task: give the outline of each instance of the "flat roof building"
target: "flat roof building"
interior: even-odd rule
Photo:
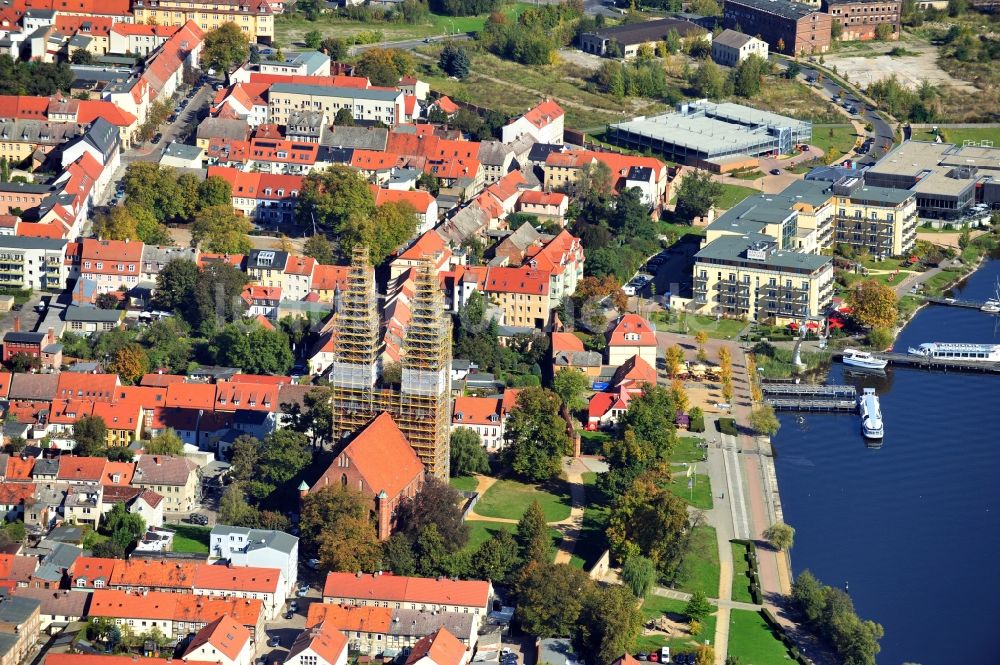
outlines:
[[[713,103],[705,100],[680,104],[677,111],[649,117],[640,117],[627,121],[611,124],[609,134],[612,142],[627,147],[658,152],[670,159],[696,166],[709,167],[708,161],[736,155],[788,154],[796,144],[808,142],[812,135],[812,126],[810,122],[731,103]]]

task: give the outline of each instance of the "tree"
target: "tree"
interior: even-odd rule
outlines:
[[[380,205],[370,217],[349,219],[343,227],[340,240],[343,251],[348,253],[355,245],[364,245],[368,247],[372,263],[376,266],[413,236],[417,228],[416,211],[410,203],[405,201],[391,201]]]
[[[84,65],[93,64],[94,60],[94,55],[84,48],[74,48],[69,59],[74,64],[82,64]]]
[[[414,65],[412,56],[404,51],[396,49],[372,48],[364,51],[355,66],[356,75],[367,77],[374,86],[395,86],[402,76],[412,73]]]
[[[5,523],[2,529],[2,535],[13,543],[20,543],[25,541],[27,535],[27,531],[23,521],[13,521]]]
[[[629,653],[635,645],[635,641],[641,632],[643,623],[643,614],[636,602],[636,597],[625,587],[616,584],[598,588],[586,596],[575,641],[579,648],[578,653],[586,654],[585,661],[591,665],[605,665],[613,662],[624,653]]]
[[[397,532],[383,543],[383,560],[389,570],[397,575],[406,576],[413,576],[416,572],[416,563],[413,554],[412,545],[406,536]]]
[[[192,295],[198,279],[199,271],[196,263],[185,259],[172,259],[161,269],[157,276],[157,287],[154,297],[154,304],[162,310],[179,312],[183,311]]]
[[[868,343],[876,350],[883,351],[887,349],[892,345],[893,339],[893,334],[891,330],[884,328],[874,328],[868,332]]]
[[[191,228],[192,243],[203,251],[224,254],[246,254],[253,248],[248,235],[252,227],[248,217],[237,215],[230,204],[213,206],[202,209],[195,218]]]
[[[333,264],[334,258],[333,247],[329,240],[324,236],[320,234],[310,235],[306,240],[303,247],[303,253],[307,256],[314,258],[318,263],[328,265]]]
[[[709,644],[701,644],[697,646],[696,659],[696,665],[714,665],[716,658],[714,648]]]
[[[354,126],[356,122],[349,108],[339,108],[332,123],[337,126]]]
[[[370,510],[371,504],[361,492],[345,486],[333,485],[310,493],[303,500],[300,521],[300,531],[303,547],[306,552],[314,553],[318,548],[321,535],[344,517],[348,518],[367,517]]]
[[[413,548],[417,572],[421,577],[435,577],[439,575],[447,574],[448,556],[449,552],[443,537],[439,531],[436,524],[430,523],[424,526],[415,538]]]
[[[848,300],[852,308],[852,316],[865,326],[871,328],[893,328],[898,316],[896,293],[892,288],[874,279],[867,279],[854,287],[849,293]]]
[[[888,41],[892,39],[895,34],[895,30],[893,25],[889,23],[882,23],[877,25],[875,31],[875,38],[879,41]]]
[[[174,373],[185,374],[192,359],[192,345],[190,328],[184,320],[178,317],[167,317],[153,322],[140,334],[140,342],[146,347],[149,360],[150,367],[158,370],[164,368]]]
[[[459,506],[461,498],[457,491],[445,482],[435,477],[428,477],[420,491],[411,499],[403,499],[397,510],[397,519],[400,531],[409,537],[415,543],[428,525],[434,525],[447,551],[451,553],[460,549],[468,542],[468,526],[463,520],[462,512]]]
[[[696,70],[691,80],[691,84],[699,96],[714,99],[722,98],[726,92],[726,78],[719,66],[711,61],[705,61]]]
[[[664,353],[667,373],[671,378],[679,376],[683,370],[684,366],[684,353],[678,344],[674,344],[666,349]]]
[[[230,183],[223,178],[216,176],[209,176],[205,180],[200,182],[197,186],[198,208],[207,208],[215,206],[232,206],[232,187]]]
[[[755,54],[751,55],[739,63],[733,71],[733,86],[735,94],[747,98],[752,98],[759,94],[764,75],[770,71],[770,66],[766,60]]]
[[[778,550],[787,551],[793,547],[795,529],[792,527],[782,522],[778,522],[768,527],[764,532],[764,537],[772,547]]]
[[[375,214],[375,203],[367,182],[361,174],[343,165],[335,165],[323,170],[314,170],[305,177],[297,205],[297,214],[302,225],[311,226],[314,222],[327,236],[338,235],[354,220],[365,220]]]
[[[140,514],[127,512],[123,502],[117,502],[103,519],[103,530],[110,535],[112,539],[126,549],[138,540],[146,531],[145,521]]]
[[[304,43],[309,49],[318,50],[321,48],[323,41],[323,37],[321,32],[317,30],[311,30],[304,35]]]
[[[95,304],[99,309],[110,310],[117,309],[121,302],[119,298],[112,292],[100,293],[95,299]]]
[[[450,467],[452,476],[465,476],[477,474],[484,474],[489,472],[489,460],[479,435],[475,430],[465,427],[453,428],[450,439]]]
[[[218,522],[225,525],[252,528],[258,528],[260,524],[260,514],[256,508],[247,503],[242,483],[237,482],[230,485],[223,494],[219,503]]]
[[[636,598],[643,599],[653,587],[657,577],[656,568],[652,561],[645,557],[636,555],[628,557],[623,563],[621,576],[622,580]]]
[[[511,583],[515,573],[521,565],[520,548],[514,535],[504,530],[500,530],[492,537],[481,543],[472,555],[470,561],[472,576],[478,579],[487,579],[497,583]]]
[[[551,548],[551,537],[540,503],[536,499],[528,507],[518,523],[516,531],[516,541],[518,545],[521,559],[524,564],[535,563],[544,563],[549,560],[549,552]]]
[[[249,59],[249,42],[241,29],[235,23],[229,22],[205,34],[201,56],[201,64],[203,68],[212,69],[224,73],[227,81],[231,70]]]
[[[555,477],[561,472],[561,458],[569,451],[570,443],[566,430],[566,424],[559,414],[559,396],[543,388],[529,387],[519,393],[516,405],[512,410],[507,424],[505,436],[508,445],[504,450],[505,461],[515,473],[526,479],[537,482]]]
[[[24,373],[32,371],[36,371],[41,368],[41,363],[40,358],[26,352],[16,352],[9,357],[7,364],[13,373]]]
[[[143,448],[145,454],[154,455],[161,455],[176,456],[183,455],[184,451],[184,444],[173,428],[167,428],[166,430],[154,437],[148,442],[144,444]]]
[[[96,543],[91,549],[91,556],[100,558],[119,559],[125,559],[126,548],[116,540],[108,539],[108,540]]]
[[[677,192],[677,213],[682,219],[689,220],[706,215],[711,207],[715,206],[724,191],[721,184],[713,181],[711,175],[704,171],[694,171],[683,178]]]
[[[774,436],[780,428],[780,423],[775,414],[773,407],[766,405],[761,405],[752,410],[749,418],[749,422],[751,426],[758,435],[765,436]]]
[[[74,454],[81,456],[105,456],[107,448],[107,427],[105,421],[99,416],[83,416],[73,424],[73,438],[76,443]]]
[[[468,54],[463,46],[449,41],[442,50],[439,59],[439,67],[447,74],[463,80],[468,76],[471,64]]]
[[[300,526],[304,548],[308,552],[316,552],[325,571],[359,571],[372,572],[378,568],[383,550],[377,539],[375,529],[369,518],[371,504],[361,493],[354,489],[334,485],[308,495],[303,499]]]
[[[658,471],[648,471],[633,482],[631,487],[612,503],[607,532],[610,549],[616,560],[623,561],[632,556],[641,555],[650,559],[663,574],[670,574],[678,563],[690,527],[686,503],[664,487],[665,474]]]
[[[254,322],[249,325],[228,324],[213,336],[209,344],[209,349],[218,364],[240,368],[250,374],[271,374],[280,375],[286,373],[295,362],[287,335],[280,329],[270,330]]]
[[[553,376],[553,390],[559,397],[568,409],[573,410],[582,408],[587,404],[583,397],[589,386],[589,382],[585,374],[574,369],[562,368]]]
[[[714,608],[707,600],[704,593],[700,590],[696,590],[691,596],[685,607],[684,614],[696,621],[703,622],[705,618],[714,612]]]
[[[784,78],[791,80],[796,78],[800,74],[802,69],[800,64],[796,61],[792,60],[787,63],[784,73]],[[832,23],[839,23],[839,21],[835,21]]]
[[[518,585],[518,612],[522,629],[526,632],[542,638],[570,635],[576,630],[586,602],[594,591],[594,583],[583,570],[564,564],[533,564],[528,566],[525,576]]]
[[[321,50],[325,52],[334,61],[342,60],[347,54],[348,47],[344,40],[339,38],[328,37],[323,39],[321,43]]]
[[[100,213],[94,217],[93,226],[94,233],[99,239],[114,240],[134,240],[138,238],[137,221],[126,206],[115,206],[105,213]]]
[[[136,384],[149,370],[149,359],[143,347],[135,342],[120,348],[115,355],[112,361],[108,366],[108,371],[119,375],[126,384]]]

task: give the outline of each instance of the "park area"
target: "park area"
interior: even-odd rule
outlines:
[[[171,524],[164,526],[175,532],[173,543],[173,551],[181,553],[204,554],[209,554],[209,547],[211,530],[209,527],[181,524]]]

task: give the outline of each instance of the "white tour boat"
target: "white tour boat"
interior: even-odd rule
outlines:
[[[862,431],[865,438],[872,439],[882,439],[884,431],[879,399],[873,388],[865,388],[859,399],[859,409],[861,417]]]
[[[908,349],[909,354],[933,359],[954,360],[977,362],[1000,362],[1000,344],[954,343],[935,343],[924,343]]]
[[[889,361],[874,357],[871,353],[856,349],[848,348],[843,351],[842,358],[842,362],[846,365],[868,369],[883,370],[887,365]]]

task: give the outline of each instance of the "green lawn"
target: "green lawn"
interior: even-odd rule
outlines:
[[[995,145],[1000,145],[1000,127],[982,127],[980,128],[941,128],[942,140],[946,142],[961,145],[966,141],[973,141],[977,142],[985,140],[993,141]],[[913,130],[912,140],[927,141],[934,141],[935,137],[930,129]]]
[[[467,521],[469,528],[469,539],[463,550],[471,552],[478,548],[482,543],[491,538],[501,531],[506,531],[516,535],[517,525],[510,523],[475,521]],[[551,528],[550,533],[552,538],[553,558],[555,553],[555,549],[558,545],[562,537],[558,530]]]
[[[589,569],[605,551],[608,547],[606,532],[609,515],[609,508],[602,493],[598,491],[595,485],[597,474],[593,472],[586,472],[582,474],[587,493],[582,528],[571,558],[571,565],[578,568]]]
[[[685,477],[686,470],[675,468],[670,485],[671,491],[693,507],[709,511],[713,506],[713,500],[709,476],[705,474],[696,473],[690,478]],[[689,480],[693,482],[693,486],[689,489]]]
[[[760,194],[759,190],[738,185],[722,184],[723,192],[715,206],[720,209],[728,210],[748,197],[753,195]]]
[[[674,463],[691,462],[701,462],[706,452],[698,446],[703,440],[696,437],[680,437],[674,446],[670,456],[670,462]]]
[[[668,639],[661,635],[640,636],[636,643],[636,651],[647,652],[656,650],[663,646],[669,646],[672,653],[678,651],[693,651],[696,646],[707,640],[710,644],[714,641],[716,622],[716,615],[712,614],[705,619],[700,632],[697,636],[683,637]],[[685,601],[677,600],[651,594],[644,601],[642,609],[644,616],[647,620],[657,618],[665,613],[671,614],[676,620],[684,620]]]
[[[579,432],[581,439],[581,447],[583,454],[602,454],[604,443],[611,440],[611,435],[602,431],[593,431],[581,430]]]
[[[746,322],[733,319],[721,318],[717,320],[716,317],[688,314],[681,317],[661,312],[654,312],[650,317],[657,325],[658,331],[693,335],[702,329],[712,339],[732,339],[747,326]]]
[[[753,599],[750,590],[749,565],[746,558],[747,547],[737,543],[731,543],[733,563],[733,573],[732,590],[731,594],[732,600],[741,602],[752,603]]]
[[[477,478],[470,476],[457,476],[449,479],[450,485],[457,490],[461,491],[470,492],[475,491],[477,484]]]
[[[759,613],[745,610],[732,610],[730,614],[730,626],[728,652],[728,656],[735,656],[740,658],[742,662],[748,665],[759,665],[783,662],[788,659],[788,652],[785,646],[777,637]]]
[[[965,274],[965,270],[944,270],[931,277],[923,283],[923,293],[930,296],[941,296],[952,284],[960,279]]]
[[[173,552],[205,554],[209,554],[209,547],[211,528],[199,526],[183,524],[170,524],[164,526],[175,532],[173,543]]]
[[[812,138],[808,143],[822,149],[826,154],[832,147],[839,156],[849,151],[854,147],[857,137],[854,127],[850,124],[838,124],[834,125],[814,125],[812,133]]]
[[[562,481],[555,481],[541,485],[533,485],[511,480],[503,479],[498,481],[486,491],[473,510],[481,516],[519,520],[532,502],[536,500],[541,504],[546,521],[553,522],[565,519],[570,515],[571,502],[567,484]]]
[[[708,598],[718,598],[719,589],[720,565],[716,540],[716,532],[713,527],[703,525],[695,528],[692,533],[690,545],[683,558],[674,581],[674,586],[679,590],[692,593],[700,589]]]

